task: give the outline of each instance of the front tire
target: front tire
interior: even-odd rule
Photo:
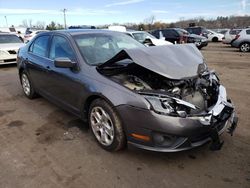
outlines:
[[[124,132],[121,121],[117,113],[110,104],[108,104],[105,100],[101,99],[95,99],[90,106],[88,117],[88,121],[91,128],[93,134],[96,140],[101,147],[108,151],[116,151],[120,150],[124,148],[126,144],[126,140]]]
[[[241,44],[239,49],[240,49],[241,52],[249,52],[250,50],[250,43],[245,43],[247,42]]]
[[[37,96],[36,92],[35,91],[33,86],[32,85],[28,75],[26,72],[22,72],[20,75],[21,84],[23,89],[23,91],[26,97],[30,99],[36,98]]]

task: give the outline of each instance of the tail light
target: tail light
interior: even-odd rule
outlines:
[[[240,36],[238,33],[235,38],[236,39],[238,39]]]

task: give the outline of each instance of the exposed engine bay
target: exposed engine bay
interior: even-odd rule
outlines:
[[[161,114],[165,114],[184,117],[190,115],[205,113],[209,111],[209,107],[213,106],[216,102],[218,98],[219,79],[213,71],[204,70],[195,77],[190,78],[186,78],[179,80],[175,80],[167,78],[161,75],[147,69],[139,65],[132,63],[130,63],[125,66],[114,66],[102,69],[102,73],[107,76],[114,81],[141,95],[143,95],[147,101],[151,104],[153,110]]]

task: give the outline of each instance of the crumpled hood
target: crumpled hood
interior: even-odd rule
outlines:
[[[116,55],[112,58],[103,64],[97,67],[100,68],[104,68],[124,59],[131,59],[134,63],[163,76],[172,79],[181,79],[189,77],[193,77],[198,75],[198,68],[199,64],[203,64],[203,57],[199,50],[198,50],[194,44],[179,44],[175,45],[157,46],[150,47],[130,49],[125,49],[121,51]]]
[[[10,50],[17,50],[21,47],[25,45],[24,43],[9,43],[7,44],[0,44],[0,49],[3,50],[7,50],[5,51]]]

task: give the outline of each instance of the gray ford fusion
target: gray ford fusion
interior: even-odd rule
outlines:
[[[17,60],[20,80],[24,93],[28,98],[32,99],[40,95],[84,120],[88,122],[93,134],[100,146],[109,151],[116,151],[125,147],[128,143],[142,149],[164,152],[172,152],[190,149],[211,142],[210,149],[219,150],[224,143],[219,137],[226,129],[232,136],[237,124],[237,118],[233,104],[227,96],[225,87],[221,83],[215,72],[208,69],[200,52],[194,45],[187,44],[150,47],[146,47],[125,34],[111,31],[97,30],[66,30],[64,31],[56,31],[39,34],[25,46],[19,50]]]

